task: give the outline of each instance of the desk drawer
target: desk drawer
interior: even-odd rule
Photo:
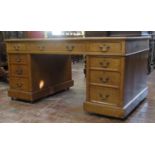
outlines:
[[[27,50],[27,47],[25,43],[8,43],[7,46],[7,51],[23,51]]]
[[[120,73],[118,72],[114,72],[102,71],[98,71],[90,70],[90,83],[94,83],[106,85],[117,86],[119,87],[120,85]]]
[[[74,43],[70,42],[72,43],[68,42],[70,43],[62,42],[49,42],[51,43],[45,42],[47,43],[36,43],[30,44],[29,49],[29,50],[34,51],[44,51],[63,52],[63,51],[74,52],[74,51],[77,52],[85,51],[85,44],[81,43],[76,43],[72,42]]]
[[[90,43],[89,50],[91,52],[100,52],[105,54],[109,54],[112,53],[117,54],[118,52],[118,54],[123,52],[123,42],[110,42],[96,41],[98,42],[93,43],[95,42]]]
[[[10,73],[10,76],[21,77],[28,77],[29,73],[28,66],[24,65],[10,65],[10,71],[9,69]]]
[[[10,84],[10,88],[13,89],[25,91],[29,91],[29,80],[28,79],[20,78],[10,78],[9,82]]]
[[[120,103],[120,91],[117,89],[113,88],[109,88],[97,86],[90,86],[90,101],[94,102],[98,102],[101,103],[106,104],[106,103],[110,105],[111,104],[115,105],[119,105]]]
[[[24,54],[9,54],[9,63],[18,64],[28,64],[28,55]]]
[[[50,50],[50,43],[39,42],[41,43],[35,42],[37,43],[33,42],[35,43],[30,43],[28,47],[28,50],[33,51],[45,51]]]
[[[90,55],[89,60],[89,64],[90,68],[96,68],[96,69],[98,68],[107,70],[120,71],[121,65],[121,58],[117,58],[103,57],[91,57]]]

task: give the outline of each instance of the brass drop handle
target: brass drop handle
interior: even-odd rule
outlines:
[[[14,44],[14,49],[18,51],[20,47],[21,46],[15,45]]]
[[[107,83],[110,79],[108,77],[104,79],[105,78],[100,77],[100,81],[103,83]]]
[[[45,46],[41,45],[39,46],[38,47],[40,51],[41,51],[45,50]]]
[[[16,84],[18,88],[20,88],[24,85],[22,83],[18,83]]]
[[[107,94],[108,95],[99,94],[99,98],[100,96],[101,100],[105,101],[111,96]]]
[[[23,70],[20,68],[19,67],[16,71],[16,74],[21,75],[23,74]]]
[[[21,62],[21,58],[22,57],[18,56],[17,55],[16,60],[18,63]]]
[[[108,62],[100,62],[101,67],[106,68],[111,64]]]
[[[100,45],[99,47],[102,52],[107,52],[110,48],[110,46],[103,44],[105,45]]]
[[[66,48],[68,51],[73,51],[75,47],[72,45],[71,46],[67,45]]]

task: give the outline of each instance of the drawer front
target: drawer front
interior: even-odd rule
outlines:
[[[105,104],[108,103],[110,106],[110,104],[115,105],[119,105],[120,103],[120,91],[117,89],[113,88],[109,88],[97,86],[90,86],[90,101],[93,102],[97,102]]]
[[[29,91],[29,83],[28,79],[20,78],[10,78],[9,82],[10,80],[9,84],[10,82],[10,88],[13,89],[25,91]]]
[[[9,69],[10,73],[10,76],[23,77],[28,77],[29,73],[28,66],[24,65],[10,65],[10,71]]]
[[[26,44],[22,43],[7,43],[7,51],[23,51],[27,50]]]
[[[121,65],[121,58],[115,58],[101,57],[89,57],[89,64],[91,68],[97,68],[109,70],[120,71]]]
[[[33,43],[29,43],[28,46],[28,50],[33,51],[45,51],[50,50],[50,43],[44,43],[40,42],[40,43],[35,42]]]
[[[90,43],[89,50],[91,52],[100,52],[105,54],[109,54],[112,53],[117,54],[118,52],[118,54],[123,52],[123,43],[121,42],[107,42],[99,41],[97,42],[93,43],[95,42]]]
[[[76,51],[77,52],[85,51],[85,44],[81,43],[74,43],[58,42],[53,42],[47,43],[48,42],[44,43],[34,43],[30,44],[28,48],[30,49],[28,50],[37,51],[51,51],[55,52],[56,50],[56,52],[60,51],[61,52],[65,51],[72,52]]]
[[[28,64],[28,55],[24,54],[9,54],[9,62],[15,64]]]
[[[120,84],[120,73],[118,72],[114,72],[102,71],[98,71],[90,70],[90,82],[92,83],[96,83],[106,85],[118,86],[119,88]]]

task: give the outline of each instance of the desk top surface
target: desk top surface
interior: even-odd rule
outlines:
[[[73,41],[71,40],[77,41],[75,40],[79,41],[86,40],[88,41],[91,40],[89,41],[94,40],[132,40],[145,39],[149,39],[152,37],[148,36],[142,36],[138,37],[91,37],[75,38],[52,38],[48,39],[44,38],[35,39],[37,38],[33,39],[35,38],[31,39],[7,39],[4,41],[9,42],[17,42],[15,41],[20,42],[20,41],[22,42],[27,41],[31,41],[29,42],[34,41]]]

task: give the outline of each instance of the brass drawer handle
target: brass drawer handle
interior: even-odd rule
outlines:
[[[21,58],[16,58],[17,63],[18,62],[21,62]]]
[[[18,75],[22,75],[23,74],[23,70],[20,68],[16,70],[16,74]]]
[[[15,45],[17,46],[13,46],[16,51],[18,51],[20,47],[21,46]]]
[[[73,51],[75,47],[72,45],[71,46],[67,45],[66,48],[68,51]]]
[[[99,94],[99,98],[100,97],[102,101],[105,101],[111,96],[107,94],[108,95]]]
[[[110,79],[108,77],[104,79],[101,77],[99,78],[102,83],[106,83],[109,82]]]
[[[19,62],[17,63],[21,62],[21,60],[20,56],[17,56],[16,58],[16,62]]]
[[[45,50],[45,46],[38,46],[39,50],[41,51]]]
[[[110,46],[108,46],[104,44],[104,45],[99,46],[100,50],[103,52],[107,52],[110,48]]]
[[[110,62],[105,62],[107,63],[103,62],[100,62],[101,67],[105,68],[109,68],[108,67],[110,64]]]
[[[20,88],[24,85],[22,83],[18,83],[15,85],[19,88]]]

